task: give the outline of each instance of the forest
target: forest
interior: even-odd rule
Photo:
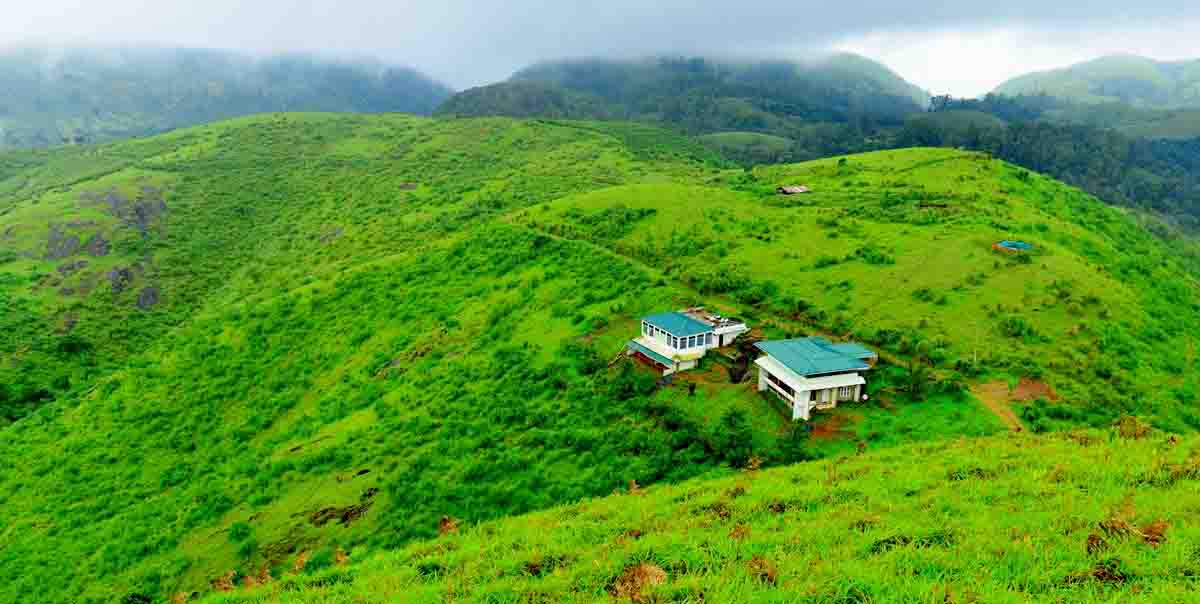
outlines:
[[[896,147],[919,146],[959,147],[987,152],[999,158],[1048,175],[1081,188],[1111,203],[1152,211],[1170,217],[1183,226],[1193,229],[1200,225],[1200,138],[1156,139],[1129,136],[1116,129],[1093,124],[1065,122],[1053,116],[1075,113],[1077,105],[1042,95],[1027,97],[1007,97],[989,94],[986,98],[958,100],[947,97],[934,97],[929,113],[910,118],[893,143]]]

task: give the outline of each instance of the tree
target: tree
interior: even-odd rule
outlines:
[[[920,357],[915,356],[909,360],[906,370],[904,386],[905,391],[914,399],[920,399],[927,391],[931,382],[931,370]]]
[[[722,415],[717,428],[719,432],[716,438],[718,452],[724,460],[736,467],[744,465],[752,454],[753,450],[752,442],[753,432],[745,411],[738,408],[731,408]]]

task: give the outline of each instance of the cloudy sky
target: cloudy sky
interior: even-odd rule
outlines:
[[[574,0],[167,0],[40,0],[6,3],[0,23],[0,45],[40,42],[180,45],[257,52],[308,51],[337,56],[372,57],[412,65],[460,88],[502,79],[516,69],[537,59],[573,56],[638,56],[661,53],[799,57],[831,49],[850,50],[878,58],[916,84],[934,91],[966,96],[985,92],[1008,77],[1031,70],[1051,68],[1109,53],[1128,52],[1166,59],[1200,56],[1200,2],[1173,0],[1008,0],[988,3],[866,0],[855,2],[820,0]]]

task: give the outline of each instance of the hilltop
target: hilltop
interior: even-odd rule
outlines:
[[[237,592],[204,599],[208,604],[325,603],[357,601],[430,602],[452,592],[455,601],[634,602],[683,601],[730,602],[1119,602],[1171,603],[1189,601],[1200,564],[1200,526],[1193,515],[1200,464],[1196,438],[1174,443],[1157,434],[1138,441],[1099,432],[1047,437],[1006,437],[933,444],[646,490],[638,489],[530,515],[464,529],[381,556],[314,554],[312,566],[289,571],[261,587],[252,571],[243,588],[237,574],[229,576]]]
[[[1200,108],[1200,60],[1164,62],[1133,55],[1112,55],[1054,70],[1032,73],[1013,78],[996,88],[997,93],[1012,96],[1046,94],[1074,101],[1089,103],[1121,102],[1144,108]]]
[[[907,456],[913,444],[1002,433],[1004,409],[1029,433],[1109,423],[1127,412],[1177,433],[1195,430],[1197,293],[1188,240],[1166,242],[1149,234],[1133,216],[1058,182],[976,153],[934,149],[900,150],[749,170],[738,169],[677,134],[637,123],[278,114],[244,118],[125,143],[0,155],[0,358],[1,408],[14,422],[0,430],[0,601],[96,602],[210,589],[230,568],[281,571],[309,554],[396,548],[437,535],[443,515],[469,525],[608,494],[633,482],[649,486],[890,447]],[[815,333],[866,342],[885,357],[870,379],[871,402],[828,411],[809,427],[789,423],[734,370],[715,360],[671,383],[616,355],[647,313],[700,304],[749,321],[761,338]],[[992,251],[1003,238],[1026,239],[1036,251],[1017,257]],[[783,198],[774,191],[786,184],[807,184],[814,193]]]
[[[533,117],[585,119],[620,119],[655,122],[695,136],[726,133],[720,140],[700,139],[743,163],[793,161],[871,147],[863,142],[882,128],[900,125],[906,116],[923,111],[930,95],[877,62],[856,55],[837,54],[808,61],[740,61],[693,57],[628,60],[568,60],[542,63],[520,70],[508,81],[464,91],[451,98],[437,110],[440,115]]]
[[[410,68],[367,62],[334,61],[299,55],[254,58],[231,52],[180,48],[58,47],[27,46],[0,50],[0,82],[4,82],[5,95],[0,104],[0,149],[102,142],[152,134],[241,115],[277,111],[401,112],[428,114],[453,91]]]

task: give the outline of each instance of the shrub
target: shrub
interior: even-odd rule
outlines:
[[[233,523],[230,528],[228,534],[229,541],[235,543],[243,542],[253,535],[253,528],[246,522],[239,521]]]

